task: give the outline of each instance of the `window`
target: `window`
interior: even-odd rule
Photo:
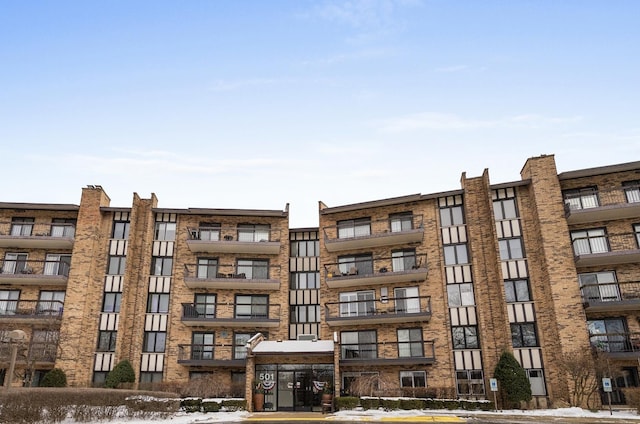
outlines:
[[[604,229],[586,229],[588,230],[571,231],[571,238],[573,243],[574,255],[580,255],[609,252],[606,234]]]
[[[238,241],[247,242],[253,242],[270,241],[270,225],[266,224],[239,224],[238,227]]]
[[[151,263],[151,275],[158,276],[169,276],[172,274],[172,270],[173,258],[169,257],[161,256],[163,257],[153,257]]]
[[[310,257],[319,256],[319,240],[304,240],[302,241],[292,241],[290,244],[290,256],[295,257]]]
[[[426,371],[400,371],[400,386],[404,388],[407,387],[426,387]]]
[[[497,221],[509,219],[514,219],[518,217],[518,215],[516,207],[515,198],[511,198],[507,199],[497,200],[493,202],[494,216],[495,220]]]
[[[526,369],[527,376],[530,382],[532,395],[537,396],[546,396],[546,391],[544,379],[544,374],[542,369]]]
[[[447,284],[448,301],[449,307],[454,307],[473,306],[475,303],[474,299],[473,286],[471,283],[464,283],[460,284]]]
[[[125,240],[129,238],[130,222],[128,221],[114,221],[113,225],[112,236],[113,239]]]
[[[117,331],[99,331],[97,350],[99,352],[115,352],[116,346]]]
[[[218,264],[218,260],[209,258],[199,258],[198,261],[197,274],[197,278],[204,279],[216,278],[217,274]]]
[[[220,232],[221,228],[220,224],[200,223],[199,232],[199,239],[206,241],[220,241]]]
[[[440,209],[440,219],[442,227],[446,227],[464,225],[464,217],[463,208],[460,204],[459,206],[446,207]]]
[[[165,293],[150,293],[148,297],[147,309],[147,313],[169,313],[169,294]]]
[[[622,185],[624,189],[627,203],[635,203],[640,202],[640,180],[624,182],[623,181]]]
[[[476,326],[460,326],[456,327],[452,327],[453,345],[454,349],[475,349],[479,348],[478,334]]]
[[[106,378],[109,372],[107,371],[94,371],[93,374],[92,382],[95,387],[99,387],[103,386],[106,381]]]
[[[610,318],[606,319],[587,320],[587,326],[589,331],[591,344],[599,350],[609,352],[621,352],[627,350],[628,343],[626,341],[627,326],[626,321],[622,318]]]
[[[378,382],[380,381],[379,374],[378,372],[353,372],[345,371],[341,372],[342,376],[342,387],[344,392],[348,395],[352,395],[350,387],[358,380],[363,379],[366,381],[371,382],[370,386],[373,391],[379,390]]]
[[[122,295],[122,293],[118,292],[105,292],[103,300],[102,312],[109,313],[118,313],[120,310]]]
[[[268,318],[268,296],[264,295],[236,295],[236,305],[235,318],[240,319],[263,318]]]
[[[216,294],[196,294],[195,297],[195,301],[194,301],[197,314],[198,318],[215,318],[216,314]]]
[[[394,272],[411,270],[412,269],[417,268],[416,261],[416,256],[415,249],[404,249],[406,250],[392,251],[392,263]]]
[[[620,293],[616,278],[616,275],[614,271],[602,271],[604,272],[582,273],[578,275],[583,298],[588,301],[604,302],[609,301],[620,301]]]
[[[408,287],[404,288],[394,288],[395,308],[395,313],[417,313],[421,312],[419,293],[418,287]]]
[[[340,293],[340,317],[359,316],[375,315],[375,291],[357,291],[355,292],[348,292]]]
[[[144,333],[143,352],[149,353],[153,353],[164,352],[165,350],[166,336],[166,332],[158,332],[148,331]]]
[[[30,268],[27,264],[28,255],[21,253],[5,253],[4,262],[2,268],[2,274],[12,274],[27,273]]]
[[[462,370],[456,372],[457,393],[460,395],[481,395],[485,393],[483,375],[482,370]]]
[[[11,236],[31,236],[34,224],[35,218],[12,217]]]
[[[511,332],[512,344],[514,348],[529,347],[533,347],[538,346],[537,336],[536,334],[535,323],[510,323],[511,328]]]
[[[150,372],[146,371],[148,372],[140,372],[140,383],[158,383],[162,382],[163,377],[163,373],[161,372]]]
[[[237,272],[241,277],[244,273],[244,278],[251,279],[269,279],[269,260],[242,259],[237,260]]]
[[[39,314],[57,315],[61,314],[62,309],[64,304],[65,296],[65,291],[46,291],[42,290],[44,291],[40,291],[38,304],[37,308]]]
[[[337,221],[338,233],[338,238],[342,239],[347,238],[352,238],[356,237],[369,236],[371,233],[371,221],[369,217],[363,218],[347,220]]]
[[[109,256],[107,274],[112,275],[123,275],[125,271],[126,261],[126,256]]]
[[[233,354],[233,359],[245,359],[247,352],[246,345],[252,336],[253,337],[256,333],[234,333]],[[268,339],[268,333],[260,332],[264,335],[265,340]]]
[[[161,241],[174,241],[176,232],[176,222],[156,222],[155,227],[155,236],[154,240]]]
[[[365,255],[351,256],[338,256],[339,270],[343,275],[364,275],[373,274],[373,260],[371,254],[363,254]]]
[[[210,360],[214,359],[214,333],[210,332],[193,332],[192,335],[192,339],[191,360]]]
[[[444,246],[444,255],[445,265],[465,264],[469,263],[468,253],[466,244],[455,244],[453,245],[448,245]]]
[[[520,259],[524,257],[523,249],[522,244],[522,239],[518,237],[519,238],[515,238],[505,239],[499,240],[500,258],[502,260]]]
[[[599,207],[598,193],[597,186],[577,189],[567,190],[563,192],[564,202],[569,206],[570,210],[579,210]]]
[[[75,230],[76,220],[69,218],[53,218],[50,232],[52,237],[63,237],[72,238],[75,234]]]
[[[292,272],[290,275],[290,288],[294,290],[301,289],[318,289],[320,284],[320,276],[319,272]]]
[[[44,275],[59,275],[68,276],[70,267],[71,259],[71,255],[67,254],[47,254],[45,259],[44,270]]]
[[[520,302],[524,302],[531,301],[531,298],[529,288],[529,283],[527,279],[522,279],[518,280],[508,280],[504,281],[505,296],[507,303]]]
[[[397,232],[408,231],[413,229],[413,216],[411,212],[402,213],[390,215],[389,222],[390,220],[390,226],[391,232]]]
[[[636,238],[636,242],[639,249],[640,247],[640,224],[635,224],[633,227]]]
[[[358,358],[373,359],[377,358],[377,336],[375,331],[355,331],[351,332],[341,332],[341,359],[351,359]]]
[[[0,315],[11,315],[15,314],[17,308],[18,302],[20,295],[20,290],[0,290]]]
[[[290,305],[290,323],[316,323],[320,321],[320,305]]]
[[[424,357],[422,330],[421,328],[415,328],[411,329],[397,329],[398,349],[398,357]]]

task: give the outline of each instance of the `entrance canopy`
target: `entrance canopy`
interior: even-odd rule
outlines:
[[[334,350],[334,342],[325,340],[309,341],[311,340],[297,340],[269,341],[263,340],[253,347],[252,352],[254,355],[301,354],[333,354]]]

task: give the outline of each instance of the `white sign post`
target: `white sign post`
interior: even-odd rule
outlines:
[[[493,393],[494,401],[494,408],[497,412],[497,404],[496,397],[496,393],[498,390],[498,382],[496,378],[490,378],[489,383],[490,381],[490,389]]]
[[[602,383],[603,391],[607,393],[610,412],[610,415],[612,415],[611,395],[612,389],[612,385],[611,378],[602,378]]]

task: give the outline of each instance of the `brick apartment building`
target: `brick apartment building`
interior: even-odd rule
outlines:
[[[155,194],[146,200],[134,194],[131,206],[115,207],[101,186],[84,187],[79,205],[0,202],[0,377],[5,384],[35,386],[50,368],[62,368],[72,386],[100,385],[117,362],[127,358],[135,368],[138,384],[183,381],[213,373],[231,388],[231,395],[251,398],[253,385],[260,380],[266,390],[266,410],[318,410],[322,384],[332,384],[336,393],[346,393],[359,376],[373,376],[397,388],[424,387],[447,389],[461,397],[489,398],[489,379],[503,350],[511,350],[527,372],[537,405],[544,407],[564,397],[570,387],[559,365],[560,356],[597,347],[623,372],[614,381],[613,402],[624,403],[620,387],[639,386],[640,338],[640,161],[557,174],[553,155],[527,159],[519,181],[491,184],[487,170],[479,177],[462,176],[460,189],[439,193],[414,195],[332,207],[319,202],[319,228],[289,229],[288,204],[283,210],[187,209],[158,208]],[[27,337],[17,342],[18,329]]]

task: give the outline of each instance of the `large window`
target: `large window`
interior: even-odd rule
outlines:
[[[44,270],[44,275],[59,275],[68,276],[70,267],[71,259],[71,255],[67,254],[47,254],[45,259]]]
[[[584,188],[563,191],[563,194],[565,202],[571,210],[577,210],[594,208],[599,206],[597,187],[588,187]]]
[[[404,388],[411,387],[426,387],[426,371],[400,371],[400,386]]]
[[[495,220],[499,221],[509,219],[514,219],[518,217],[518,214],[516,206],[515,198],[507,198],[509,199],[496,200],[493,202],[494,216]]]
[[[446,227],[464,225],[464,217],[463,208],[460,204],[459,206],[446,207],[440,209],[440,219],[442,227]]]
[[[143,352],[152,353],[165,352],[166,336],[166,332],[160,332],[148,331],[144,333]]]
[[[640,202],[640,179],[635,181],[631,181],[623,182],[622,186],[623,186],[625,193],[626,201],[629,203],[635,203]]]
[[[172,273],[173,258],[169,256],[160,256],[158,257],[153,257],[151,263],[151,275],[156,276],[170,276]]]
[[[395,308],[395,313],[417,313],[421,312],[419,293],[418,287],[406,287],[402,288],[394,288]]]
[[[635,224],[633,227],[636,239],[637,247],[640,248],[640,224]]]
[[[415,249],[403,249],[405,250],[392,251],[392,263],[394,272],[410,270],[417,267],[416,262],[416,256]]]
[[[97,352],[115,352],[116,346],[117,331],[99,331],[98,339]]]
[[[20,290],[0,290],[0,315],[11,315],[15,314],[17,308],[18,302],[20,295]]]
[[[221,228],[220,224],[200,223],[199,232],[199,239],[205,241],[220,241],[220,234]]]
[[[319,240],[302,240],[300,241],[292,241],[290,244],[290,256],[295,257],[308,257],[319,256]]]
[[[454,244],[450,245],[445,245],[443,251],[444,249],[444,255],[445,265],[469,264],[469,260],[467,246],[466,244]]]
[[[373,259],[371,254],[363,254],[365,255],[349,256],[341,256],[338,258],[339,270],[343,275],[364,275],[373,274]]]
[[[65,297],[65,290],[57,291],[42,290],[39,295],[38,308],[38,313],[41,314],[57,315],[61,314],[64,303]]]
[[[574,231],[571,232],[571,237],[573,244],[574,254],[579,255],[599,253],[603,253],[609,251],[605,229],[599,228],[601,229],[590,229]]]
[[[235,302],[236,305],[235,318],[239,319],[268,318],[268,295],[236,295]]]
[[[31,236],[32,234],[35,219],[33,218],[17,217],[12,218],[11,233],[12,236]]]
[[[125,271],[126,261],[126,256],[109,256],[107,274],[112,275],[123,275]]]
[[[247,354],[247,350],[246,346],[251,337],[252,337],[257,333],[234,333],[233,350],[233,359],[245,359]],[[268,339],[268,333],[264,332],[261,332],[265,340]]]
[[[453,345],[454,349],[475,349],[479,348],[479,344],[477,326],[458,326],[452,328]]]
[[[596,302],[616,301],[620,300],[620,291],[616,279],[616,275],[614,271],[601,271],[603,272],[583,273],[578,275],[583,298],[587,301]]]
[[[316,323],[320,321],[320,305],[290,305],[290,323]]]
[[[408,231],[413,229],[413,216],[411,212],[406,212],[404,213],[392,214],[389,218],[391,232],[397,232]]]
[[[515,238],[505,239],[499,240],[500,258],[502,260],[522,259],[524,255],[522,244],[522,239],[519,237]]]
[[[28,255],[25,253],[5,253],[5,256],[2,268],[2,274],[10,274],[29,273],[30,268],[27,264]]]
[[[238,259],[237,264],[237,272],[239,276],[249,279],[269,279],[269,261],[260,259]]]
[[[294,290],[305,289],[318,289],[320,286],[320,276],[319,272],[292,272],[290,275],[290,288]]]
[[[196,294],[194,301],[196,311],[199,318],[204,318],[211,319],[216,317],[216,294]]]
[[[337,221],[338,232],[338,238],[352,238],[356,237],[367,236],[371,234],[371,221],[369,217],[363,218],[347,220]]]
[[[158,383],[162,382],[163,376],[163,372],[152,372],[146,371],[148,372],[140,372],[140,383]]]
[[[53,218],[50,233],[52,237],[66,237],[70,238],[75,236],[75,231],[76,219],[68,218]]]
[[[413,328],[411,329],[397,329],[398,349],[398,357],[424,357],[422,330],[421,328]]]
[[[104,294],[103,301],[102,312],[109,313],[116,313],[120,311],[121,304],[122,294],[121,292],[105,292]]]
[[[356,292],[350,292],[340,293],[340,316],[342,317],[371,315],[375,313],[375,291],[358,291]]]
[[[474,299],[473,286],[471,283],[463,283],[461,284],[448,284],[447,287],[448,301],[449,307],[454,307],[473,306],[475,303]]]
[[[373,359],[377,358],[377,336],[375,331],[354,331],[350,332],[341,332],[341,359],[351,359],[358,358]]]
[[[211,258],[199,258],[198,261],[197,274],[197,278],[204,279],[216,278],[217,274],[218,266],[218,260]]]
[[[462,396],[473,395],[481,395],[485,393],[483,375],[482,370],[462,370],[456,372],[457,393]]]
[[[215,337],[213,332],[193,332],[192,335],[192,339],[191,360],[210,360],[214,359],[214,341]]]
[[[162,241],[174,241],[176,233],[176,223],[172,222],[156,222],[155,229],[155,240]]]
[[[536,334],[535,323],[531,322],[525,323],[510,323],[511,331],[512,344],[514,348],[529,347],[533,347],[538,346],[537,336]]]
[[[128,239],[129,235],[130,225],[130,221],[114,221],[113,225],[112,234],[112,239]]]
[[[247,242],[251,242],[270,241],[270,225],[266,224],[240,224],[237,229],[238,233],[238,241]]]
[[[147,309],[147,313],[169,313],[169,293],[150,293],[148,297]]]
[[[527,279],[520,279],[516,280],[504,280],[505,298],[508,303],[520,302],[524,302],[531,301],[531,297],[529,287],[529,283]]]
[[[595,319],[587,321],[591,344],[601,351],[614,352],[620,352],[628,349],[627,336],[627,328],[626,321],[622,318],[608,318],[604,319]]]

